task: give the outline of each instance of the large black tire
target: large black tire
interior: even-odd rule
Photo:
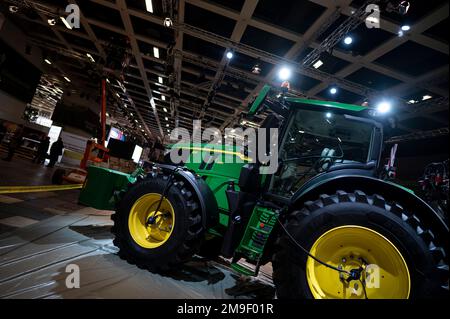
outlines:
[[[388,203],[379,195],[369,196],[360,191],[349,193],[339,191],[334,195],[321,195],[318,200],[305,203],[304,208],[291,214],[285,222],[285,228],[302,247],[309,250],[320,236],[331,229],[341,226],[352,225],[366,227],[379,233],[391,241],[401,253],[409,269],[411,280],[411,286],[410,299],[423,298],[448,297],[448,262],[446,253],[443,247],[447,247],[447,238],[436,238],[432,230],[425,227],[417,215],[404,209],[398,203]],[[279,298],[314,298],[307,281],[306,268],[307,257],[281,229],[281,234],[277,242],[277,249],[273,257],[273,278]]]
[[[130,233],[128,225],[128,220],[131,209],[136,201],[147,193],[155,193],[162,194],[169,179],[168,175],[155,174],[131,186],[131,187],[118,204],[115,214],[111,217],[114,222],[112,233],[116,236],[112,243],[119,248],[119,256],[127,261],[140,267],[155,272],[168,270],[173,267],[188,260],[198,251],[203,234],[200,207],[195,196],[181,181],[174,180],[174,184],[168,192],[167,197],[174,209],[175,218],[176,222],[171,234],[167,241],[159,247],[150,249],[142,247],[135,242]]]

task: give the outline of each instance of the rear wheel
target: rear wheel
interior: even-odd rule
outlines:
[[[197,200],[183,182],[175,180],[173,185],[169,190],[166,197],[162,199],[159,209],[156,211],[165,187],[169,181],[169,177],[165,175],[155,175],[133,185],[120,202],[115,213],[112,217],[114,224],[112,231],[115,236],[114,243],[119,249],[119,256],[140,267],[155,271],[168,269],[191,258],[198,250],[203,232],[200,209]]]
[[[304,208],[291,214],[284,226],[292,238],[284,232],[278,240],[279,247],[273,258],[274,280],[279,298],[312,298],[323,299],[338,298],[361,299],[392,299],[425,298],[448,295],[448,269],[447,258],[443,248],[445,239],[436,238],[431,229],[427,229],[417,216],[395,203],[388,203],[379,195],[368,196],[362,192],[347,193],[340,191],[334,195],[322,195],[319,200],[306,203]],[[332,266],[349,272],[355,269],[363,269],[359,280],[347,280],[348,275],[322,265],[301,251],[294,240],[320,260]]]

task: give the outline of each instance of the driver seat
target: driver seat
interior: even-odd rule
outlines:
[[[334,149],[325,148],[322,152],[321,155],[321,157],[318,164],[319,170],[323,171],[327,171],[333,164],[335,159],[332,157],[334,157],[336,152],[335,151]]]

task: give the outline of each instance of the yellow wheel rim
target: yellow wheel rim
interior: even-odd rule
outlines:
[[[349,271],[361,267],[365,269],[362,274],[361,279],[365,286],[368,299],[405,299],[409,298],[411,282],[408,267],[402,255],[392,242],[377,232],[365,227],[349,225],[331,229],[317,239],[310,250],[311,254],[327,264]],[[341,273],[322,265],[308,256],[306,267],[306,273],[308,284],[314,298],[319,299],[364,299],[365,295],[361,281],[357,280],[347,282],[348,275]]]
[[[134,241],[143,248],[152,249],[156,248],[164,244],[170,237],[175,225],[175,215],[174,210],[169,200],[165,197],[162,201],[158,212],[155,211],[161,198],[161,194],[153,193],[149,193],[139,198],[132,207],[130,212],[128,221],[129,231]],[[149,224],[148,222],[151,217],[154,217],[154,222]]]

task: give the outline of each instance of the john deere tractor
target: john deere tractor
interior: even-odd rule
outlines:
[[[281,93],[267,86],[260,93],[251,106],[248,117],[265,112],[266,116],[261,128],[279,128],[278,169],[274,174],[264,174],[264,168],[268,163],[252,160],[252,154],[241,147],[214,149],[216,155],[218,151],[222,156],[211,156],[199,163],[189,159],[200,154],[210,153],[213,148],[210,144],[175,145],[171,151],[188,150],[188,158],[181,164],[159,164],[145,176],[138,177],[119,197],[113,219],[114,244],[120,249],[120,256],[142,268],[154,271],[164,271],[176,267],[198,254],[213,256],[220,255],[231,260],[231,267],[243,275],[256,276],[261,265],[271,262],[273,267],[273,278],[278,298],[344,298],[363,299],[430,298],[448,296],[448,226],[434,210],[411,191],[401,186],[379,178],[382,165],[380,158],[383,147],[383,126],[369,107],[297,98]]]

